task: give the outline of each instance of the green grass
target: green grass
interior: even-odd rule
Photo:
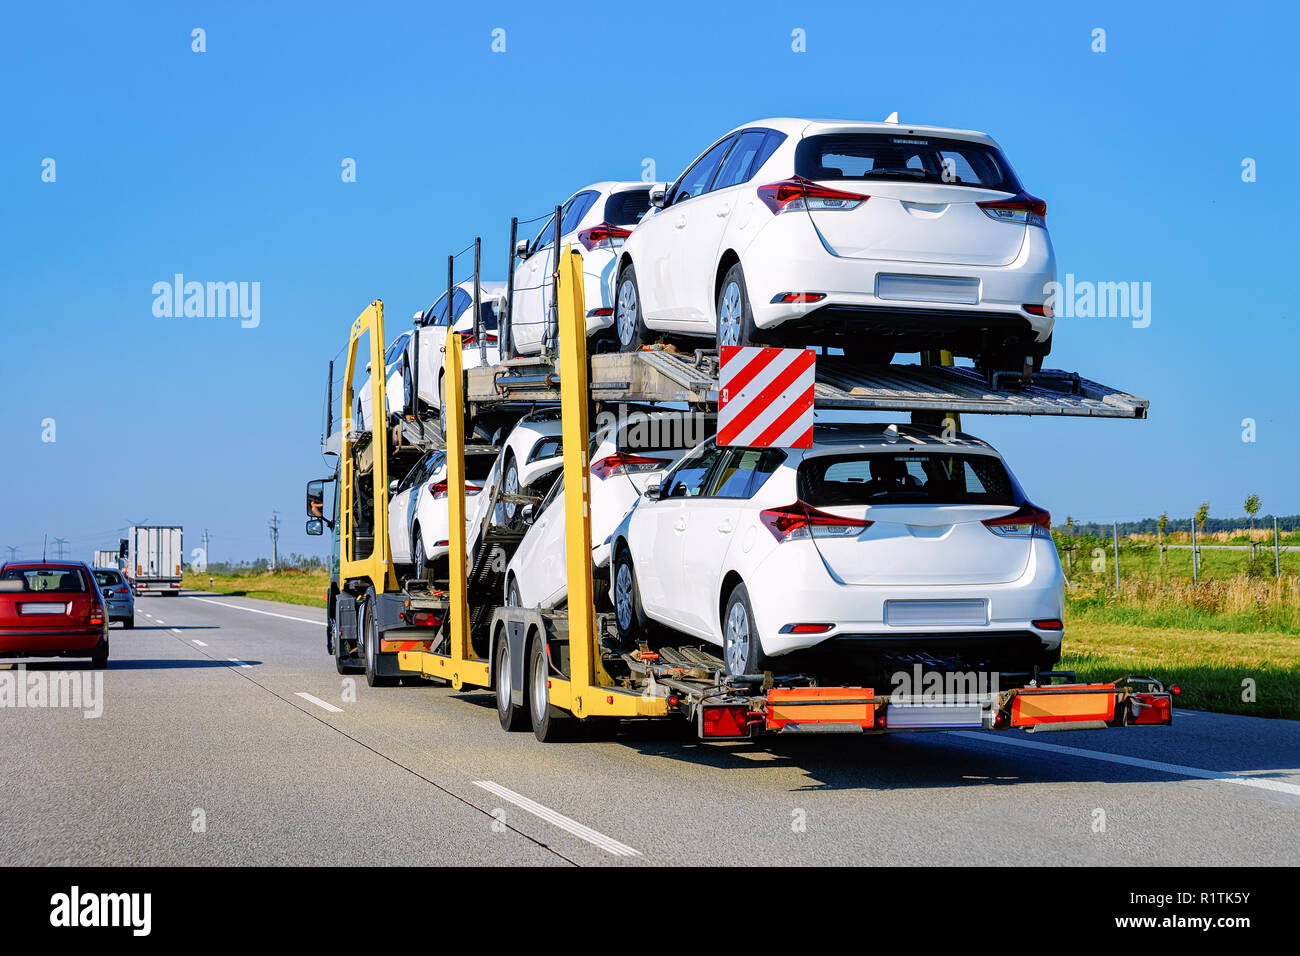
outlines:
[[[183,577],[183,587],[226,596],[241,596],[292,604],[324,608],[326,604],[324,594],[329,584],[328,570],[290,570],[231,574],[214,574],[186,572]]]

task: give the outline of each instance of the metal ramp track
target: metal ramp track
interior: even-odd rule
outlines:
[[[818,355],[815,403],[818,408],[866,411],[942,412],[1108,418],[1146,419],[1149,401],[1067,371],[1045,370],[1035,374],[1028,385],[1021,384],[1018,375],[997,373],[991,385],[983,373],[972,368],[910,365],[859,366],[842,357]],[[682,403],[701,408],[717,405],[717,353],[702,350],[689,354],[661,349],[632,353],[597,354],[590,358],[590,390],[594,400],[639,403]],[[467,400],[481,407],[505,403],[558,402],[559,396],[558,372],[544,358],[532,357],[467,371]]]

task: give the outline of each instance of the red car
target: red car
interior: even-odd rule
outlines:
[[[89,567],[81,562],[16,562],[0,565],[0,658],[87,657],[95,668],[105,667],[109,656],[108,620],[103,597]]]

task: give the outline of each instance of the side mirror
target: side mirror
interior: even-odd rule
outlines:
[[[514,249],[514,254],[517,259],[526,259],[528,255],[528,250],[529,242],[525,239],[521,239],[516,242]]]
[[[424,315],[424,312],[417,311],[413,316],[413,325],[417,327],[421,326]]]
[[[391,479],[388,485],[388,492],[390,496],[396,494],[400,483],[399,479]]]
[[[311,518],[306,523],[305,532],[311,536],[322,536],[324,527],[322,518]]]
[[[661,499],[663,487],[660,481],[656,480],[648,482],[642,495],[652,500],[656,500]]]
[[[306,514],[314,520],[323,516],[324,493],[324,480],[312,480],[307,483],[306,500]]]
[[[665,208],[666,199],[668,188],[667,184],[657,184],[650,190],[649,197],[650,203],[652,207],[659,209]]]
[[[528,522],[534,518],[536,507],[534,503],[528,503],[523,505],[520,511],[520,516],[523,521]]]

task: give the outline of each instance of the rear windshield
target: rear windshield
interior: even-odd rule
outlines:
[[[472,454],[464,457],[466,479],[472,481],[481,481],[487,478],[495,461],[494,457],[488,454]]]
[[[614,444],[619,451],[634,452],[641,450],[685,450],[693,448],[712,435],[716,429],[716,419],[712,416],[697,412],[681,411],[648,415],[633,413],[620,423]],[[609,435],[608,429],[593,442],[593,450],[601,438]]]
[[[21,582],[23,591],[44,592],[81,593],[87,591],[85,577],[78,568],[41,567],[39,568],[9,568],[0,573],[0,580]]]
[[[101,587],[114,586],[122,583],[121,575],[117,572],[113,571],[94,571],[94,576]]]
[[[814,181],[843,180],[929,182],[968,186],[1018,193],[1022,187],[1000,151],[976,142],[914,135],[872,133],[836,133],[811,136],[803,139],[796,149],[795,170],[798,175]]]
[[[1023,494],[1000,460],[991,456],[942,453],[861,453],[849,455],[819,456],[805,459],[798,468],[799,498],[814,507],[887,504],[990,505],[1020,506]]]
[[[644,190],[636,189],[612,194],[607,198],[604,214],[604,221],[615,225],[626,226],[635,226],[649,209],[649,187]]]

